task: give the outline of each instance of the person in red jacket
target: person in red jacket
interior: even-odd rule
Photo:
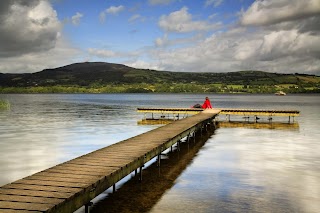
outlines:
[[[203,109],[212,109],[212,106],[210,101],[208,97],[207,96],[202,106]]]

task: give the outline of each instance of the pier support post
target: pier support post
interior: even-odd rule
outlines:
[[[142,182],[142,165],[140,168],[139,179],[139,181]]]
[[[160,167],[161,157],[161,152],[160,152],[157,157],[157,167]]]
[[[161,172],[160,168],[161,162],[161,152],[158,154],[157,161],[158,173],[158,177],[160,177]]]
[[[260,118],[256,115],[254,115],[255,124],[256,123],[258,123],[258,121]]]
[[[86,204],[85,205],[85,213],[89,213],[90,211],[90,206],[94,203],[90,202]]]
[[[113,193],[115,193],[116,189],[116,184],[114,184],[113,187]]]
[[[180,151],[180,140],[178,140],[177,143],[177,150]]]

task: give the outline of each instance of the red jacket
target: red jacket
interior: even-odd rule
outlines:
[[[211,110],[212,107],[209,99],[206,99],[202,106],[202,108],[206,109],[210,108]]]

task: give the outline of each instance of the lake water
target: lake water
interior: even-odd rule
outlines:
[[[169,178],[172,183],[164,183],[168,186],[162,189],[147,208],[137,208],[137,203],[141,202],[140,207],[145,202],[142,198],[127,208],[117,212],[207,212],[320,212],[320,198],[320,99],[320,95],[289,95],[285,96],[263,95],[169,94],[31,94],[25,95],[19,94],[11,95],[1,94],[0,99],[7,99],[11,104],[11,110],[0,110],[0,185],[6,184],[76,157],[158,127],[155,125],[138,125],[137,121],[142,119],[143,115],[136,112],[136,107],[189,107],[197,103],[202,103],[206,95],[210,97],[213,107],[220,108],[287,109],[300,110],[300,116],[295,119],[295,125],[284,124],[273,128],[266,126],[221,127],[215,130],[195,152],[191,157],[186,153],[188,160],[182,160],[186,165],[171,169],[168,174],[177,173],[174,178]],[[106,203],[110,202],[116,204],[113,200],[116,196],[111,196],[106,193],[104,197],[93,206],[93,212],[113,212]],[[116,198],[122,208],[128,203],[126,196]],[[286,116],[273,121],[285,123],[289,121]],[[263,116],[258,123],[263,123],[267,121]],[[140,186],[140,193],[144,193],[153,189],[143,191]],[[185,156],[181,153],[177,162]],[[223,121],[226,117],[220,116],[219,120]],[[161,174],[165,176],[165,165]],[[150,174],[154,173],[150,165]],[[169,159],[173,159],[178,155],[174,155]],[[127,191],[134,190],[132,186]],[[150,186],[146,182],[144,187]]]

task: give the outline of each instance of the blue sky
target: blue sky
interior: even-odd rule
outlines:
[[[0,72],[7,73],[34,72],[47,68],[52,68],[74,63],[88,61],[100,61],[125,64],[133,67],[162,70],[196,72],[226,72],[242,70],[259,70],[284,73],[298,73],[320,74],[320,0],[314,0],[163,0],[90,0],[2,0],[0,4]]]

